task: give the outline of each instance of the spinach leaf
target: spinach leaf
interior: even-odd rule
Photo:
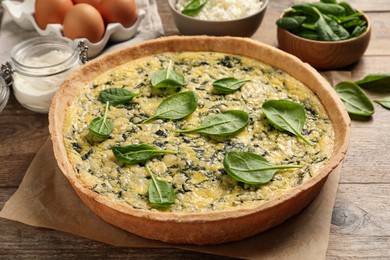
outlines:
[[[317,30],[316,21],[313,23],[304,23],[300,26],[304,29],[307,29],[312,31],[317,32]]]
[[[356,30],[356,27],[363,27],[367,24],[366,21],[362,20],[358,17],[352,17],[348,19],[341,19],[340,22],[342,26],[346,29]],[[365,28],[367,27],[363,28],[363,29],[367,29]],[[362,31],[364,32],[366,30]]]
[[[356,10],[351,7],[351,5],[345,2],[340,2],[339,5],[343,7],[344,7],[345,11],[347,16],[350,15],[358,13]]]
[[[294,16],[290,17],[285,17],[279,18],[276,22],[277,25],[282,28],[287,30],[291,30],[299,28],[306,19],[306,17],[304,16]]]
[[[204,6],[208,1],[209,0],[192,0],[189,4],[185,6],[185,7],[182,11],[182,13],[188,16],[194,16],[199,13]]]
[[[386,97],[382,99],[379,99],[373,100],[383,106],[384,108],[389,109],[390,109],[390,96],[388,97]]]
[[[152,75],[151,79],[151,83],[153,87],[158,88],[176,88],[184,86],[185,82],[184,77],[183,75],[173,70],[173,65],[172,61],[170,61],[168,67],[165,69],[156,72]]]
[[[319,17],[319,18],[316,23],[317,31],[320,40],[325,41],[336,41],[340,40],[340,38],[333,30],[329,25],[326,20],[324,16],[318,9],[313,7],[314,10],[318,13]]]
[[[351,35],[352,39],[353,37],[357,37],[365,32],[367,28],[366,26],[356,26],[354,30],[352,31]]]
[[[340,40],[344,40],[349,38],[350,36],[349,32],[341,25],[336,21],[329,17],[325,15],[324,16],[324,17],[327,23],[334,33],[335,34],[339,37]]]
[[[215,81],[212,83],[213,87],[219,91],[220,93],[227,94],[232,93],[238,90],[246,83],[250,81],[251,80],[240,80],[230,77],[226,77],[228,78],[223,78]]]
[[[157,178],[146,164],[146,168],[148,172],[151,176],[151,181],[148,187],[148,195],[150,204],[155,207],[165,207],[171,205],[175,203],[175,194],[172,185],[167,182],[157,179]]]
[[[362,18],[362,14],[355,10],[348,4],[344,2],[339,3],[335,0],[321,0],[320,2],[310,3],[299,3],[286,10],[284,17],[278,19],[276,23],[279,27],[285,29],[298,36],[312,40],[325,41],[338,41],[359,36],[367,30],[366,21]],[[316,32],[310,32],[310,30]]]
[[[132,164],[143,163],[159,155],[164,154],[177,154],[177,152],[168,150],[159,150],[152,146],[147,145],[143,144],[133,144],[135,145],[122,146],[124,147],[118,146],[114,146],[112,149],[114,156],[120,161],[127,164]]]
[[[112,132],[114,128],[114,126],[111,121],[110,122],[107,118],[108,114],[109,102],[106,102],[105,110],[104,115],[103,117],[99,117],[95,118],[89,123],[88,128],[89,132],[93,135],[97,137],[105,139],[109,137]]]
[[[318,18],[318,14],[314,9],[312,5],[308,3],[299,3],[292,6],[292,9],[307,16],[314,18]]]
[[[335,90],[344,104],[348,113],[351,115],[365,116],[370,117],[374,112],[374,106],[370,100],[357,84],[350,82],[345,81],[339,83],[335,86]]]
[[[100,95],[100,100],[105,103],[109,101],[111,105],[115,106],[128,103],[133,97],[138,96],[138,94],[135,94],[128,90],[121,88],[109,88],[100,92],[99,97]]]
[[[163,119],[170,119],[175,120],[183,118],[189,115],[195,111],[197,107],[197,103],[198,99],[196,94],[192,91],[187,91],[179,93],[173,95],[164,100],[158,107],[155,115],[145,120],[143,123],[146,123],[150,121],[158,118]]]
[[[319,37],[317,33],[312,31],[312,30],[299,29],[299,30],[292,32],[298,36],[309,39],[314,40],[319,40]]]
[[[236,133],[242,129],[248,124],[249,120],[249,116],[246,112],[239,110],[231,110],[217,114],[210,115],[204,118],[201,124],[198,128],[183,130],[177,130],[176,133],[187,133],[196,132],[209,135],[216,136],[227,136],[232,135]]]
[[[322,14],[330,14],[336,16],[345,16],[346,12],[344,7],[337,4],[326,3],[320,2],[316,2],[318,3],[311,3],[311,5],[318,9]]]
[[[249,184],[264,184],[268,182],[272,179],[274,175],[279,169],[302,168],[302,166],[298,165],[273,165],[264,158],[256,154],[248,152],[238,151],[240,152],[229,152],[225,155],[223,163],[225,171],[233,178],[238,181]]]
[[[309,145],[313,146],[313,144],[302,135],[301,132],[305,123],[306,117],[305,111],[302,105],[298,103],[292,101],[284,100],[269,100],[263,103],[262,109],[269,122],[277,128],[287,131],[301,138],[305,142]]]
[[[361,87],[365,88],[368,87],[390,87],[390,74],[370,74],[360,80],[355,82],[357,84]]]

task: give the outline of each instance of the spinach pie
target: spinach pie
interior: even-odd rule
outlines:
[[[172,243],[215,244],[243,239],[279,224],[298,213],[316,197],[329,174],[341,161],[347,149],[349,138],[349,118],[333,89],[313,68],[294,57],[279,50],[249,39],[229,37],[175,37],[157,39],[110,53],[89,62],[67,79],[53,100],[49,116],[51,136],[58,165],[84,203],[103,219],[116,226],[143,237]]]

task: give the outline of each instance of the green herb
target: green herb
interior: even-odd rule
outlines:
[[[170,119],[175,120],[183,118],[189,115],[195,111],[197,107],[197,103],[198,99],[196,94],[192,91],[187,91],[179,93],[173,95],[164,100],[158,107],[155,115],[145,120],[143,123],[146,123],[150,121],[158,118],[163,119]]]
[[[371,101],[361,89],[358,85],[352,82],[348,82],[344,81],[346,82],[341,82],[336,85],[335,89],[340,98],[344,104],[348,113],[352,115],[365,116],[370,117],[374,112],[374,107]]]
[[[185,6],[185,7],[182,11],[182,13],[188,16],[194,16],[198,14],[208,1],[209,0],[192,0],[189,4]]]
[[[316,21],[310,21],[308,20],[304,23],[302,23],[302,28],[305,29],[309,30],[316,33],[317,35],[318,38],[317,30],[316,32],[317,28],[316,25]]]
[[[153,87],[158,88],[176,88],[184,86],[185,82],[184,77],[183,75],[173,70],[173,65],[172,61],[170,61],[168,67],[165,69],[155,72],[151,77],[151,83]]]
[[[301,37],[313,40],[319,40],[319,37],[317,33],[318,32],[314,32],[310,30],[301,29],[297,31],[295,31],[295,33],[296,35]]]
[[[337,3],[341,6],[344,7],[345,12],[347,16],[352,15],[357,13],[356,10],[351,7],[351,5],[345,2],[344,2]]]
[[[309,3],[297,3],[299,4],[295,4],[291,9],[290,12],[303,15],[304,16],[314,18],[318,18],[318,13],[314,10],[312,5]]]
[[[103,118],[102,117],[98,117],[94,119],[89,123],[88,128],[89,132],[93,135],[100,138],[104,138],[105,139],[109,137],[112,132],[114,128],[114,126],[111,121],[110,122],[107,118],[108,114],[109,102],[106,102],[105,110]]]
[[[263,184],[269,182],[273,177],[276,172],[281,169],[302,168],[302,166],[298,165],[273,165],[269,163],[266,159],[256,154],[248,152],[229,152],[225,155],[223,163],[225,171],[233,178],[238,181],[249,184]]]
[[[352,15],[340,18],[337,19],[338,22],[342,24],[343,27],[347,29],[352,29],[355,27],[361,27],[366,25],[368,23],[365,21],[360,19],[360,14],[356,13],[357,14],[352,14]],[[337,18],[333,18],[335,19]]]
[[[128,90],[121,88],[110,88],[104,90],[100,92],[100,100],[105,103],[109,101],[111,105],[115,106],[128,103],[133,97],[137,96],[137,94],[135,94]]]
[[[232,135],[236,133],[242,129],[248,124],[249,120],[249,116],[246,112],[239,110],[230,110],[222,113],[210,115],[204,118],[200,126],[200,127],[192,129],[184,130],[177,130],[176,133],[186,133],[195,132],[215,136],[227,136]]]
[[[352,33],[351,32],[351,37],[356,37],[362,34],[366,31],[366,26],[356,26]]]
[[[336,22],[336,21],[321,13],[317,8],[313,7],[314,10],[318,13],[319,17],[316,24],[317,28],[317,32],[319,36],[319,39],[323,41],[335,41],[347,39],[350,35],[348,31],[341,25]]]
[[[321,0],[322,3],[328,3],[333,4],[337,4],[337,1],[335,0]]]
[[[148,172],[151,176],[151,181],[148,187],[148,193],[149,201],[152,206],[159,207],[165,207],[171,205],[175,203],[175,194],[172,185],[167,182],[157,179],[157,178],[152,172],[146,164],[146,167]]]
[[[331,27],[330,27],[322,14],[318,12],[319,14],[319,18],[316,24],[317,30],[318,36],[319,34],[319,39],[323,41],[336,41],[340,40],[340,39],[337,34],[333,31]],[[314,7],[313,9],[317,11],[316,7],[315,9]]]
[[[269,100],[263,103],[262,109],[269,122],[273,124],[277,128],[287,131],[299,137],[309,145],[313,146],[313,144],[302,135],[301,132],[305,123],[306,117],[305,111],[302,105],[298,103],[292,101],[284,100]]]
[[[286,10],[284,17],[278,19],[276,23],[279,27],[289,31],[298,36],[314,40],[327,41],[337,41],[351,38],[359,36],[367,30],[366,21],[362,18],[362,14],[355,10],[348,4],[344,2],[337,3],[337,1],[331,0],[321,0],[320,2],[308,3],[301,3],[293,5],[290,9]]]
[[[318,2],[316,3],[312,3],[311,5],[315,7],[323,14],[330,14],[336,16],[336,17],[340,16],[342,17],[346,15],[345,8],[342,6],[337,4],[331,3]]]
[[[278,26],[288,30],[297,29],[301,27],[306,18],[305,16],[294,16],[292,17],[283,17],[277,20],[277,22],[276,22]]]
[[[340,40],[344,40],[350,38],[351,35],[350,34],[347,29],[344,28],[343,25],[339,24],[336,20],[333,19],[328,16],[324,15],[324,17],[327,23],[331,29],[334,33],[334,34],[338,36]]]
[[[389,109],[390,109],[390,96],[388,97],[386,97],[382,99],[379,99],[373,100],[383,106],[384,108]]]
[[[365,88],[368,87],[372,88],[375,87],[390,87],[390,74],[370,74],[360,80],[355,82],[357,84],[361,87]]]
[[[152,146],[147,145],[143,144],[133,144],[135,145],[122,146],[124,147],[118,146],[114,146],[112,149],[114,156],[120,161],[127,164],[132,164],[143,163],[159,155],[164,154],[177,154],[177,152],[168,150],[159,150]]]
[[[240,89],[246,83],[250,81],[251,80],[240,80],[230,77],[226,77],[228,78],[224,78],[214,81],[212,85],[216,89],[221,93],[226,94],[232,93]]]

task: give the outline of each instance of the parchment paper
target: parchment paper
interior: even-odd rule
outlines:
[[[203,246],[177,245],[163,243],[142,238],[117,228],[105,222],[98,217],[83,204],[57,166],[53,153],[51,142],[49,138],[31,163],[19,188],[5,205],[0,213],[0,217],[24,223],[33,226],[49,228],[70,233],[115,246],[138,248],[178,248],[226,256],[251,259],[325,259],[329,236],[331,217],[340,175],[340,165],[329,177],[319,196],[302,212],[279,226],[255,236],[242,241],[214,246]],[[157,11],[154,0],[147,1],[137,1],[151,4],[152,16],[149,16],[149,23],[144,26],[138,37],[113,48],[157,37],[162,34],[161,22],[158,15],[153,17]],[[24,38],[35,36],[35,32],[26,32],[18,30],[5,13],[0,39],[10,41],[10,48]],[[351,76],[347,74],[333,73],[325,73],[332,84]],[[3,60],[8,58],[9,50],[0,50],[0,56]]]

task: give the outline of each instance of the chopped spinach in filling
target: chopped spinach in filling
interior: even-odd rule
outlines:
[[[255,206],[275,198],[300,185],[317,174],[319,169],[326,163],[332,153],[334,135],[331,123],[324,108],[314,94],[305,86],[283,71],[249,58],[220,53],[204,52],[182,52],[180,53],[165,53],[139,59],[108,71],[89,83],[68,109],[64,125],[64,139],[70,161],[84,186],[113,200],[125,203],[136,209],[155,210],[190,213],[230,210],[243,206]],[[245,151],[255,153],[264,157],[272,164],[300,164],[303,168],[278,171],[269,183],[261,185],[251,185],[238,182],[227,175],[222,164],[225,154],[230,151]],[[286,99],[300,103],[305,108],[306,120],[302,134],[315,145],[311,147],[297,137],[284,131],[274,128],[265,118],[260,107],[268,99]],[[180,134],[174,130],[196,128],[207,115],[224,112],[229,110],[242,110],[249,114],[250,120],[247,126],[235,136],[224,138],[214,138],[196,133]],[[104,105],[99,99],[99,93],[106,88],[123,88],[137,94],[129,103],[109,107],[108,119],[114,124],[114,130],[106,140],[99,140],[90,135],[87,128],[89,123],[95,118],[104,115]],[[145,124],[141,123],[153,114],[159,104],[169,96],[178,92],[193,90],[198,95],[198,107],[190,116],[179,120],[156,120]],[[142,164],[127,165],[118,161],[110,150],[114,146],[125,146],[131,144],[147,144],[162,150],[173,150],[179,153],[158,156]],[[146,169],[146,163],[158,179],[171,183],[174,189],[176,197],[175,204],[163,209],[152,208],[148,199],[148,188],[151,178]],[[156,89],[151,86],[150,79],[152,74],[167,67],[171,60],[175,70],[185,76],[185,84],[182,88],[172,89]],[[215,80],[227,77],[250,80],[240,90],[230,94],[221,94],[215,91],[212,84]]]

